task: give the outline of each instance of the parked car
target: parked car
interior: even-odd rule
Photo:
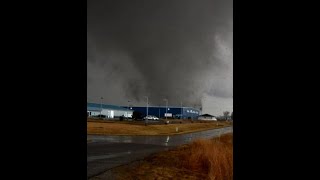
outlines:
[[[159,120],[159,118],[155,116],[149,115],[147,116],[146,116],[142,119],[147,120],[145,119],[150,120]]]
[[[102,115],[97,115],[91,117],[103,118],[106,118],[106,115],[100,114]]]

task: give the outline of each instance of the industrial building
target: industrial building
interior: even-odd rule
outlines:
[[[190,107],[174,107],[170,106],[167,107],[168,109],[166,110],[166,107],[165,107],[157,106],[152,106],[150,107],[130,107],[132,110],[140,112],[144,116],[146,116],[147,114],[147,108],[148,110],[148,115],[151,115],[161,118],[166,118],[164,117],[173,118],[180,118],[182,113],[182,119],[197,119],[197,118],[200,114],[200,110]]]
[[[125,108],[119,106],[103,104],[93,103],[87,103],[87,116],[89,117],[103,115],[107,117],[105,118],[118,118],[121,116],[128,117],[132,117],[133,111],[133,110]]]

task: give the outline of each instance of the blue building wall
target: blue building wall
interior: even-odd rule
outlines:
[[[188,107],[183,107],[182,116],[185,119],[189,119],[187,118],[194,119],[198,119],[196,118],[200,115],[200,111],[194,108]],[[148,110],[148,115],[153,115],[161,118],[165,118],[166,108],[167,107],[149,107]],[[179,107],[168,107],[167,113],[172,113],[173,116],[179,115],[180,117],[181,112],[181,108]],[[146,117],[147,108],[145,107],[130,107],[131,110],[137,111],[142,113],[144,117],[145,115]]]

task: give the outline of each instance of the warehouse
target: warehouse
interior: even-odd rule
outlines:
[[[87,115],[88,117],[99,116],[100,114],[106,116],[106,118],[118,118],[121,116],[127,117],[131,117],[133,112],[133,110],[128,109],[113,105],[102,104],[94,103],[87,103]]]
[[[199,110],[191,107],[171,107],[173,106],[168,107],[167,111],[166,112],[166,107],[158,106],[150,106],[152,107],[148,107],[148,115],[151,115],[161,118],[165,118],[166,117],[171,118],[175,118],[180,119],[182,113],[182,119],[197,119],[198,115],[199,117],[200,112]],[[147,114],[147,107],[130,107],[132,110],[140,112],[144,116],[146,116]]]

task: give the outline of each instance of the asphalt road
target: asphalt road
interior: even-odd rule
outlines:
[[[132,161],[142,159],[147,156],[151,154],[181,145],[186,144],[197,138],[208,138],[217,137],[221,134],[232,132],[232,127],[228,127],[224,128],[198,132],[186,134],[166,136],[113,136],[91,135],[86,136],[91,141],[87,145],[87,178],[91,178],[104,172],[115,167],[132,162]]]

